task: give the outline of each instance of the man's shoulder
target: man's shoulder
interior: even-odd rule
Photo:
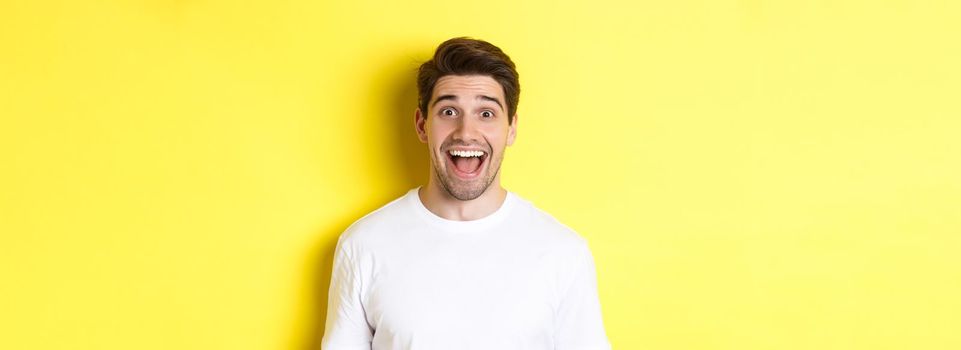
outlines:
[[[568,249],[577,249],[582,247],[586,247],[587,243],[586,239],[573,229],[560,221],[554,216],[525,199],[515,194],[519,205],[525,228],[530,232],[536,233],[541,242],[551,242],[559,248],[564,246]]]
[[[360,244],[383,234],[395,231],[400,228],[411,224],[413,216],[409,197],[416,190],[412,190],[374,210],[352,223],[340,236],[340,240]]]

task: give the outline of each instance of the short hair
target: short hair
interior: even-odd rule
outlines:
[[[422,113],[427,113],[429,104],[436,82],[442,77],[450,75],[481,75],[490,76],[502,87],[506,101],[509,125],[513,122],[519,100],[520,88],[517,71],[513,62],[500,48],[486,41],[464,37],[456,37],[448,40],[440,44],[435,51],[433,58],[420,66],[417,79],[418,91],[418,105]]]

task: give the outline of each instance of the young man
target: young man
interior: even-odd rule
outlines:
[[[415,114],[415,126],[419,139],[428,145],[431,162],[429,182],[358,220],[341,235],[337,245],[329,293],[327,323],[322,345],[324,350],[454,350],[459,349],[518,350],[610,350],[602,323],[593,259],[584,238],[500,185],[499,171],[506,147],[516,138],[519,85],[514,63],[498,47],[481,40],[454,38],[439,45],[433,58],[421,66],[418,77],[419,107]]]

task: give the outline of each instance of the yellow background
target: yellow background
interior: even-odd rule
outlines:
[[[331,253],[336,236],[351,222],[424,181],[426,155],[413,134],[413,71],[444,38],[467,35],[492,41],[514,57],[522,78],[518,141],[506,154],[503,184],[554,215],[588,239],[596,257],[606,330],[615,349],[961,349],[961,8],[956,1],[678,1],[569,2],[347,1],[1,1],[0,12],[0,349],[316,349],[323,322]]]

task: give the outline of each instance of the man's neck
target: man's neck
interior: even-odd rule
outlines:
[[[439,217],[450,220],[461,221],[477,220],[492,214],[500,208],[507,196],[507,192],[496,179],[479,197],[472,200],[464,201],[456,199],[452,196],[435,181],[431,179],[427,185],[418,191],[419,198],[427,209]]]

